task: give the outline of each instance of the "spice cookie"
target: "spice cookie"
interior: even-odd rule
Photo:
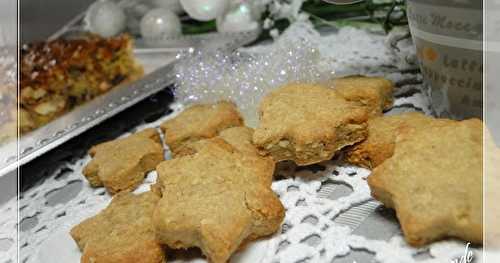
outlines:
[[[100,144],[92,147],[88,152],[93,158],[83,170],[83,174],[88,180],[91,186],[95,187],[104,186],[112,194],[126,190],[133,190],[142,182],[147,172],[153,170],[160,162],[164,160],[163,149],[158,132],[154,129],[145,129],[145,130],[129,136]]]
[[[160,127],[165,134],[165,141],[175,157],[185,143],[211,138],[216,136],[223,130],[231,127],[242,126],[243,124],[243,120],[235,104],[226,101],[222,101],[215,104],[203,104],[195,105],[185,110],[176,117],[163,123]]]
[[[271,185],[275,168],[275,164],[273,159],[269,156],[261,156],[258,152],[257,148],[252,144],[252,136],[255,131],[251,128],[244,126],[235,127],[226,129],[220,132],[220,134],[216,137],[223,139],[237,150],[243,154],[244,154],[247,159],[251,159],[257,163],[256,168],[260,169],[263,171],[257,174],[264,175],[264,178],[268,179],[270,185]],[[175,157],[183,156],[196,153],[196,146],[198,142],[194,142],[190,143],[186,143],[178,153]]]
[[[165,256],[163,248],[158,241],[155,234],[152,222],[152,213],[159,199],[160,198],[150,192],[146,192],[139,195],[135,195],[131,193],[120,193],[115,196],[108,207],[95,216],[85,220],[73,228],[70,233],[82,252],[81,263],[114,263],[118,262],[129,263],[161,263],[165,262]]]
[[[256,147],[252,142],[252,138],[254,131],[254,129],[245,126],[236,127],[227,129],[220,132],[219,137],[223,139],[234,147],[239,151],[244,154],[248,156],[256,156],[261,157]],[[269,159],[271,158],[266,158]]]
[[[346,100],[358,103],[368,108],[369,116],[373,117],[381,115],[383,111],[389,109],[393,104],[393,92],[394,86],[392,82],[386,79],[379,77],[349,76],[349,77],[338,78],[331,81],[331,86],[345,98]]]
[[[211,262],[218,263],[227,262],[231,255],[243,244],[247,241],[272,234],[278,230],[284,217],[284,209],[278,198],[271,189],[267,174],[261,174],[264,168],[258,168],[259,164],[221,138],[215,138],[202,140],[190,145],[196,152],[163,162],[157,167],[160,191],[163,195],[154,213],[153,220],[158,237],[162,243],[176,249],[180,248],[199,247]]]
[[[255,131],[251,128],[244,126],[237,126],[239,127],[234,127],[223,130],[216,136],[223,139],[234,147],[239,151],[249,156],[260,156],[256,147],[252,143],[252,136]],[[176,157],[179,157],[192,154],[197,151],[192,147],[196,146],[197,141],[185,143],[183,147],[177,153]]]
[[[273,91],[264,98],[260,105],[260,123],[253,136],[253,142],[258,148],[262,155],[271,155],[275,161],[292,160],[299,165],[308,165],[331,159],[335,153],[346,146],[352,145],[366,138],[367,134],[366,123],[368,116],[367,109],[357,103],[348,101],[333,89],[318,85],[308,84],[290,84]]]
[[[415,112],[410,113],[405,113],[398,115],[376,117],[368,121],[368,135],[367,139],[353,146],[346,149],[346,161],[352,164],[371,169],[376,167],[393,155],[397,135],[401,132],[409,129],[414,130],[425,129],[431,126],[447,125],[449,123],[454,121],[446,119],[438,119]]]
[[[374,169],[373,173],[367,178],[373,196],[387,206],[395,209],[403,231],[405,238],[410,245],[421,246],[446,237],[455,237],[478,244],[483,242],[483,204],[482,200],[483,192],[483,157],[482,148],[483,126],[482,121],[475,119],[458,122],[453,122],[443,126],[431,127],[407,134],[399,134],[393,156]]]

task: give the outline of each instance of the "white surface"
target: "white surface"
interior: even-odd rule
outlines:
[[[69,228],[66,227],[61,229],[57,232],[52,235],[41,245],[37,258],[37,262],[67,263],[79,263],[80,261],[81,254],[78,247],[69,234]]]
[[[0,177],[0,207],[6,202],[17,195],[17,169],[5,175]]]

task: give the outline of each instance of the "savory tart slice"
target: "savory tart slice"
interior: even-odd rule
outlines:
[[[24,45],[21,50],[21,70],[20,97],[19,101],[21,113],[20,123],[22,132],[26,132],[39,127],[77,106],[98,96],[121,84],[139,78],[143,73],[142,67],[134,60],[132,48],[133,44],[131,38],[126,35],[110,38],[102,38],[94,35],[90,35],[84,38],[67,40],[63,39]]]

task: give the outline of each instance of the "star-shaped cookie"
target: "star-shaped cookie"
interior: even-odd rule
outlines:
[[[253,136],[253,142],[263,155],[271,155],[275,161],[292,160],[299,165],[308,165],[331,159],[335,153],[346,146],[352,145],[366,138],[367,134],[366,125],[368,118],[368,109],[355,102],[348,101],[333,89],[321,85],[305,84],[289,84],[273,91],[264,98],[260,105],[260,123]]]
[[[198,140],[211,138],[216,136],[223,130],[232,127],[243,126],[243,120],[238,111],[236,105],[230,102],[224,101],[213,104],[200,104],[192,106],[185,110],[176,117],[161,124],[161,128],[165,135],[165,142],[169,147],[174,157],[182,148],[184,144]]]
[[[108,207],[95,216],[84,221],[72,229],[70,233],[82,252],[81,263],[114,263],[118,262],[127,263],[163,263],[165,259],[164,251],[162,246],[158,241],[155,234],[152,222],[152,218],[153,210],[160,198],[151,192],[147,192],[139,195],[135,195],[131,193],[121,193],[116,195]]]
[[[380,116],[384,110],[389,109],[393,103],[393,83],[386,79],[379,77],[349,76],[351,77],[336,78],[331,81],[331,86],[347,100],[350,101],[355,102],[368,108],[370,118],[371,117]]]
[[[196,152],[163,162],[157,168],[162,197],[154,213],[153,220],[160,241],[172,248],[180,248],[199,247],[211,262],[218,263],[226,262],[235,251],[247,241],[272,234],[278,230],[284,217],[284,209],[278,198],[271,189],[268,173],[262,174],[264,167],[258,167],[260,162],[254,162],[254,158],[250,158],[221,138],[217,137],[210,139],[202,140],[191,145]]]
[[[474,243],[481,244],[483,239],[483,204],[482,200],[483,192],[483,169],[482,144],[483,124],[477,118],[436,127],[430,127],[418,131],[400,135],[397,140],[394,155],[376,168],[368,178],[368,182],[373,196],[387,206],[395,209],[405,237],[408,243],[415,246],[425,245],[433,241],[449,237],[455,237]]]
[[[219,137],[223,139],[234,147],[239,151],[248,156],[256,156],[260,157],[258,150],[252,142],[252,138],[254,131],[253,129],[245,126],[236,127],[227,129],[220,132]],[[271,158],[266,158],[269,159]]]
[[[126,190],[132,190],[141,184],[147,172],[151,171],[164,159],[163,152],[163,148],[161,144],[159,135],[155,129],[145,129],[145,130],[129,136],[100,144],[92,147],[88,152],[93,158],[83,170],[83,174],[88,180],[91,186],[96,187],[103,186],[112,194]]]
[[[346,148],[346,153],[345,157],[347,162],[370,169],[376,167],[384,161],[392,156],[395,148],[396,138],[400,132],[408,132],[421,130],[433,126],[447,125],[449,123],[455,121],[447,119],[439,119],[416,112],[406,113],[397,115],[376,117],[368,121],[368,137],[363,141],[351,147]]]
[[[272,182],[274,169],[275,169],[275,165],[274,161],[271,157],[267,156],[261,156],[258,151],[256,147],[252,143],[252,136],[255,131],[251,128],[244,126],[239,126],[226,129],[220,132],[220,133],[217,137],[223,139],[241,153],[245,155],[245,158],[250,159],[257,163],[256,168],[263,170],[257,174],[266,176],[263,176],[269,180],[269,186]],[[178,153],[176,157],[192,154],[196,153],[196,149],[197,142],[190,143],[186,143]]]

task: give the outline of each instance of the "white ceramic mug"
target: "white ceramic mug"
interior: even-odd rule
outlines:
[[[427,90],[431,99],[434,112],[439,116],[460,119],[475,117],[482,118],[483,110],[483,12],[482,1],[472,0],[408,0],[408,16],[411,33],[417,49],[417,54]]]

